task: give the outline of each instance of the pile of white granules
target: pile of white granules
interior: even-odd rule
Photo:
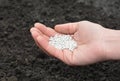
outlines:
[[[77,42],[69,35],[60,35],[56,34],[55,36],[51,37],[50,36],[49,43],[49,44],[55,47],[55,48],[63,50],[63,49],[67,49],[71,51],[73,51],[77,46]]]

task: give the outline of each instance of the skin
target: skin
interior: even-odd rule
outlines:
[[[120,49],[119,51],[120,43],[120,31],[116,30],[113,30],[105,28],[102,26],[98,24],[87,21],[82,21],[78,22],[70,23],[56,25],[53,29],[44,25],[40,23],[35,23],[34,27],[31,28],[30,31],[32,35],[32,36],[36,43],[38,47],[44,51],[47,54],[54,57],[59,59],[65,63],[69,65],[86,65],[94,63],[101,61],[110,60],[115,60],[120,59]],[[77,42],[78,46],[73,52],[70,51],[66,49],[64,50],[57,49],[52,46],[48,44],[50,35],[51,36],[53,36],[56,34],[70,34],[74,39]]]

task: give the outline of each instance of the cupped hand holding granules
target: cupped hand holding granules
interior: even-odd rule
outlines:
[[[120,35],[120,31],[107,29],[102,26],[98,24],[87,21],[81,21],[79,22],[72,23],[60,24],[55,26],[54,29],[48,27],[40,23],[36,23],[32,29],[31,30],[32,35],[35,41],[39,48],[43,48],[41,49],[51,56],[53,56],[59,59],[67,64],[72,65],[82,65],[91,64],[96,62],[103,61],[111,59],[116,59],[120,58],[120,49],[119,51],[120,45],[119,41]],[[63,50],[66,49],[68,50]]]

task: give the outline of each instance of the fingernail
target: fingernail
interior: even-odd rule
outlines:
[[[44,24],[40,23],[35,23],[34,26],[37,27],[46,27]]]
[[[36,22],[34,25],[35,27],[39,25],[41,23]]]
[[[35,37],[39,36],[39,32],[36,32],[38,31],[34,28],[31,28],[30,33],[31,31],[32,36]]]
[[[30,31],[30,32],[37,31],[38,33],[39,30],[35,28],[31,28]]]
[[[31,34],[33,30],[34,32],[34,28],[31,28],[30,30]]]

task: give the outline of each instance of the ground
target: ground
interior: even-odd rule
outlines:
[[[29,30],[33,25],[36,22],[40,22],[48,26],[53,28],[55,24],[70,22],[74,22],[83,20],[87,20],[98,23],[104,26],[105,27],[118,30],[119,28],[120,30],[120,0],[0,0],[0,81],[120,81],[120,62],[118,61],[109,61],[97,63],[92,65],[75,67],[71,67],[52,57],[48,56],[37,47],[34,42],[29,31]]]

